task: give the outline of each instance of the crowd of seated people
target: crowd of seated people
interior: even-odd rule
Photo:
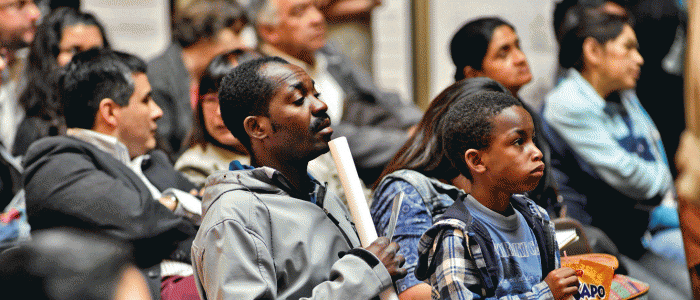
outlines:
[[[29,280],[42,290],[42,299],[65,299],[46,285],[65,284],[74,297],[101,299],[141,298],[162,299],[373,299],[392,287],[401,299],[471,299],[513,297],[533,299],[567,299],[578,291],[577,272],[561,265],[553,228],[558,218],[575,219],[589,235],[588,244],[603,241],[610,246],[592,249],[617,256],[623,273],[650,284],[649,299],[690,299],[690,284],[679,226],[672,172],[659,131],[635,93],[643,61],[627,1],[566,0],[556,5],[554,26],[559,48],[557,83],[539,109],[522,101],[517,93],[534,78],[514,26],[496,13],[464,21],[447,46],[455,67],[455,81],[432,100],[425,112],[376,86],[368,74],[327,43],[323,7],[354,1],[274,0],[231,1],[201,0],[182,4],[173,14],[173,41],[163,53],[147,63],[132,54],[111,50],[104,28],[93,15],[73,8],[55,8],[43,17],[32,0],[0,5],[0,64],[3,74],[0,89],[0,213],[0,245],[14,245],[0,251],[3,275]],[[345,135],[360,176],[379,239],[363,244],[349,210],[338,171],[329,152],[329,140]],[[255,50],[243,45],[240,35],[244,26],[253,26],[258,36]],[[28,222],[35,240],[27,243],[17,238],[15,222]],[[75,272],[70,269],[81,254],[90,266]],[[68,273],[87,282],[52,282]],[[507,245],[529,246],[523,255],[513,255]],[[96,244],[114,250],[91,256]],[[56,253],[46,249],[56,240]],[[400,211],[396,224],[390,219]]]
[[[34,42],[31,44],[26,71],[27,84],[19,99],[25,111],[25,117],[18,129],[12,152],[16,156],[22,156],[26,151],[31,143],[45,136],[54,136],[65,132],[65,126],[58,98],[53,89],[62,67],[66,65],[76,53],[95,48],[109,48],[109,43],[104,28],[94,16],[88,13],[80,12],[72,8],[61,7],[55,10],[45,17],[38,27]]]

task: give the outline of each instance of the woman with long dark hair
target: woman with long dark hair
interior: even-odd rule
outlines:
[[[25,111],[25,117],[18,130],[12,151],[15,156],[23,155],[31,143],[43,137],[57,135],[65,131],[65,126],[60,108],[60,100],[56,95],[54,86],[59,76],[61,68],[68,63],[76,53],[94,48],[110,48],[104,28],[92,14],[80,12],[74,9],[64,7],[55,10],[44,19],[42,23],[38,26],[36,36],[30,47],[26,72],[27,76],[27,85],[19,100],[21,105]]]
[[[441,121],[444,114],[454,101],[485,91],[508,92],[504,86],[488,78],[474,78],[456,82],[447,88],[433,100],[418,125],[415,132],[394,157],[384,170],[376,187],[370,210],[379,235],[387,235],[389,220],[392,210],[392,201],[398,194],[403,193],[404,197],[400,216],[401,220],[396,227],[394,238],[401,246],[400,252],[406,259],[407,276],[396,281],[400,299],[430,299],[430,285],[416,279],[413,271],[417,263],[417,248],[420,237],[445,210],[461,195],[470,191],[470,183],[451,163],[444,152],[440,133]]]
[[[219,170],[228,170],[229,164],[232,160],[238,160],[244,164],[249,164],[249,156],[245,148],[233,135],[223,123],[219,106],[218,91],[221,80],[235,67],[242,62],[251,59],[261,57],[258,53],[248,50],[237,49],[217,56],[209,63],[199,82],[198,99],[195,108],[193,120],[193,126],[189,135],[184,144],[187,149],[180,157],[175,164],[175,168],[180,171],[199,187],[203,187],[205,179],[213,172]]]

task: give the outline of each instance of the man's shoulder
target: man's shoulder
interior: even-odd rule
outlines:
[[[24,156],[23,161],[25,167],[30,164],[29,162],[42,158],[49,158],[54,155],[62,153],[81,153],[99,151],[97,148],[84,141],[68,136],[52,136],[40,139],[33,143],[28,149]]]
[[[207,178],[203,200],[204,215],[216,215],[216,218],[232,218],[240,220],[246,220],[250,218],[251,214],[268,211],[265,202],[269,202],[271,197],[284,197],[281,190],[265,181],[265,174],[259,174],[266,172],[259,168],[251,170],[221,171],[214,172]]]

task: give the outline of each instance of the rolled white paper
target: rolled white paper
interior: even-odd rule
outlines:
[[[378,238],[370,213],[368,205],[364,195],[362,187],[347,141],[346,137],[340,137],[329,141],[330,151],[339,174],[340,180],[343,187],[350,211],[363,247],[367,247]],[[380,299],[385,300],[398,300],[395,290],[391,287],[383,291],[380,295]]]

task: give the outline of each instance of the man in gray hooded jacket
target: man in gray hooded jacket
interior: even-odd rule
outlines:
[[[335,195],[326,192],[325,187],[306,173],[308,162],[328,150],[328,142],[332,133],[325,103],[320,101],[312,80],[302,69],[277,57],[269,57],[241,64],[222,80],[220,91],[221,112],[226,126],[249,150],[254,168],[232,162],[231,171],[216,173],[208,178],[203,203],[204,218],[192,248],[192,258],[198,290],[202,299],[370,299],[392,285],[393,279],[405,276],[406,270],[401,267],[405,260],[397,253],[399,246],[382,237],[366,248],[359,248],[360,243],[345,207]]]

